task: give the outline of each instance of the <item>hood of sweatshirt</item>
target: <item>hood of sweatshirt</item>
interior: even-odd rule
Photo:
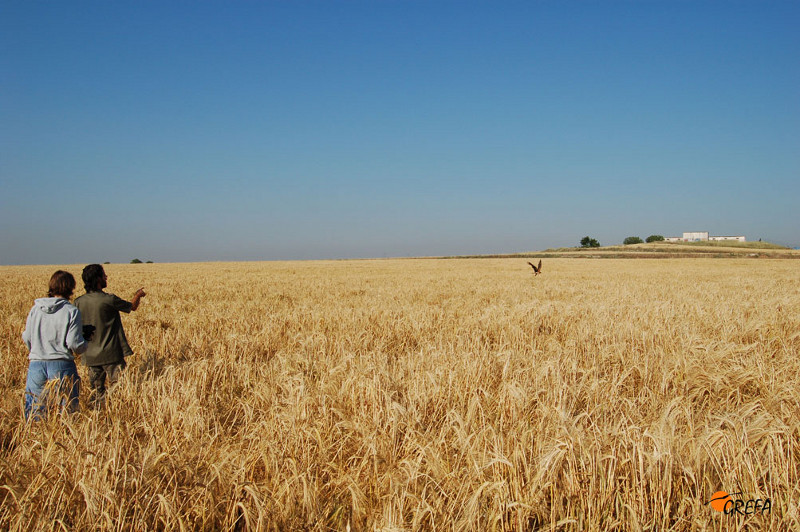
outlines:
[[[49,297],[45,298],[40,298],[35,300],[35,305],[43,312],[49,314],[55,313],[65,305],[69,303],[69,301],[63,298],[57,297]]]

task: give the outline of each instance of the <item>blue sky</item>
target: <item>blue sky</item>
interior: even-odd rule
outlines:
[[[29,2],[0,0],[0,264],[126,262],[135,257],[158,262],[415,256],[519,252],[574,245],[586,234],[605,244],[619,244],[625,237],[702,230],[800,246],[800,2],[554,2],[335,2]]]

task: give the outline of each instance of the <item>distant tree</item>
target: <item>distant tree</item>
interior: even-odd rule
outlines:
[[[147,264],[151,264],[154,262],[151,260],[146,261]]]
[[[580,242],[582,248],[591,248],[600,247],[600,243],[595,239],[588,237],[590,236],[585,236]]]
[[[110,261],[106,261],[106,262],[103,263],[105,264],[110,264]]]
[[[132,260],[129,262],[132,264],[140,264],[143,262],[140,259],[136,258]]]
[[[644,242],[640,237],[636,236],[631,236],[624,239],[623,244],[626,245],[639,244]]]
[[[666,239],[661,235],[651,235],[645,239],[647,243],[664,241]]]

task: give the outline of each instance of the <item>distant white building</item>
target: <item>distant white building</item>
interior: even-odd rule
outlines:
[[[684,232],[682,237],[665,237],[665,241],[670,242],[689,242],[712,241],[728,241],[745,242],[746,240],[745,236],[709,236],[709,234],[706,230],[705,232]]]
[[[730,241],[745,242],[746,240],[745,236],[710,236],[709,239],[711,241]]]
[[[705,232],[683,232],[683,242],[688,242],[709,241],[709,234],[706,230]]]

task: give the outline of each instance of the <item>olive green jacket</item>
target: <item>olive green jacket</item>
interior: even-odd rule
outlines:
[[[133,354],[125,335],[120,316],[120,312],[130,313],[133,303],[124,300],[113,294],[106,293],[102,291],[91,291],[75,299],[74,305],[80,310],[83,325],[91,325],[95,327],[94,335],[82,357],[83,363],[88,366],[97,366],[123,362],[125,357]]]

